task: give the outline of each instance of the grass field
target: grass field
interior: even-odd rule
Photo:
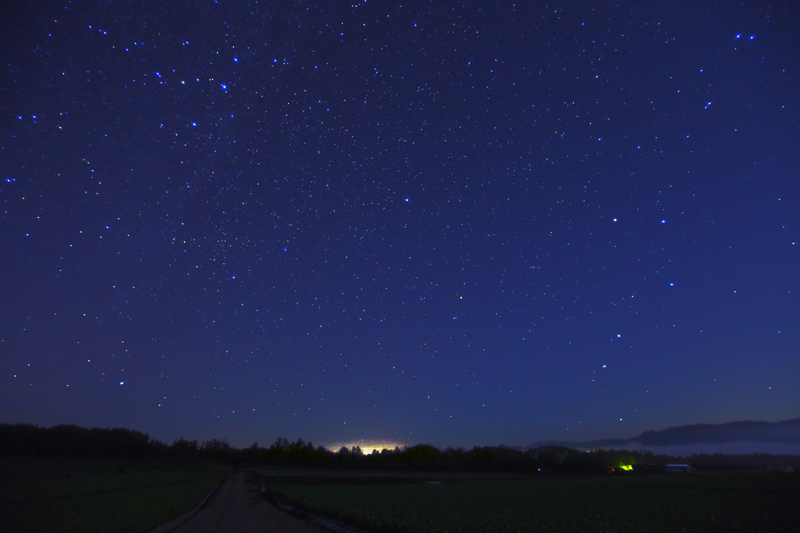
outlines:
[[[208,466],[191,467],[127,461],[36,459],[4,458],[0,463],[0,523],[2,531],[28,532],[146,532],[193,508],[215,487],[228,471],[228,467]]]
[[[264,477],[272,493],[304,508],[376,532],[506,532],[525,531],[548,532],[760,532],[795,532],[800,526],[800,476],[783,474],[734,474],[639,477],[552,478],[547,479],[455,476],[440,477],[441,484],[427,484],[430,474],[402,478],[371,475],[358,479],[351,474],[339,476],[265,471]]]

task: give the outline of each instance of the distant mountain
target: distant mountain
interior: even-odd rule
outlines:
[[[683,426],[671,428],[661,431],[647,431],[629,440],[638,442],[646,446],[666,446],[703,443],[719,444],[717,443],[746,441],[772,443],[800,443],[800,418],[776,423],[747,421],[722,424],[700,424]]]
[[[536,448],[546,446],[561,446],[582,449],[607,448],[632,444],[657,447],[699,444],[718,444],[736,442],[747,442],[793,444],[800,444],[800,418],[775,423],[747,421],[718,424],[700,424],[671,427],[661,431],[646,431],[639,435],[628,439],[610,439],[578,442],[558,441],[540,441],[523,448]]]

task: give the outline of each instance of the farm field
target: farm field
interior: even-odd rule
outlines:
[[[5,531],[33,532],[141,532],[148,531],[193,508],[215,487],[228,471],[229,467],[209,466],[189,466],[127,461],[45,459],[39,458],[3,458],[0,462],[0,521]]]
[[[796,531],[800,520],[800,476],[789,474],[730,474],[633,477],[544,478],[489,476],[372,473],[362,476],[351,473],[306,473],[286,471],[270,471],[261,473],[273,497],[296,505],[303,509],[342,521],[373,532],[569,532],[573,531],[656,532],[767,532]]]

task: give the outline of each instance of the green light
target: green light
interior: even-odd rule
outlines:
[[[626,471],[632,471],[633,468],[632,465],[620,465],[620,469]]]

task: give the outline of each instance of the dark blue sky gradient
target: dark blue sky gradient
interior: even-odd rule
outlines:
[[[796,418],[800,413],[800,104],[798,6],[790,2],[402,2],[136,2],[20,2],[4,9],[0,90],[0,249],[0,422],[126,426],[163,440],[225,438],[237,446],[301,437],[319,444],[369,438],[444,446],[626,437],[673,425]]]

